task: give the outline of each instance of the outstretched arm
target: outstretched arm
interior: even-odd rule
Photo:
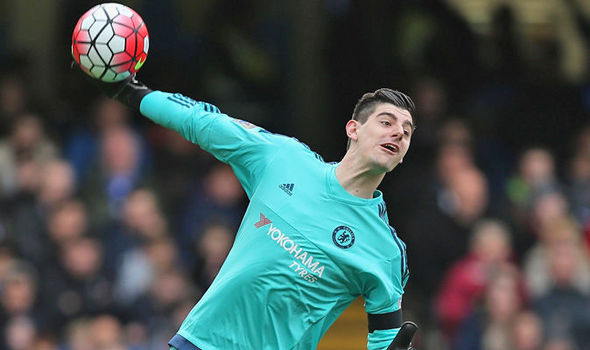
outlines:
[[[137,80],[133,76],[119,83],[104,83],[92,78],[93,83],[99,87],[106,95],[138,111],[143,115],[160,125],[176,131],[186,139],[198,145],[221,161],[231,165],[249,197],[252,194],[268,163],[280,149],[279,145],[289,139],[283,136],[269,133],[263,129],[244,121],[230,117],[211,104],[195,100],[178,93],[170,93],[152,90]]]

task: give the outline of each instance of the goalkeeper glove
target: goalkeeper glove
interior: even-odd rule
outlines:
[[[135,73],[122,81],[111,83],[102,82],[101,80],[88,76],[87,74],[83,74],[87,79],[107,96],[116,100],[126,105],[139,111],[140,104],[143,97],[152,91],[152,90],[136,79]],[[74,60],[72,66],[78,66]]]
[[[398,333],[392,342],[386,350],[415,350],[411,345],[411,341],[414,335],[418,328],[416,324],[410,321],[405,321],[402,325]]]
[[[135,78],[135,74],[134,74],[120,82],[112,83],[104,83],[97,79],[92,79],[99,83],[95,83],[107,96],[116,100],[126,105],[139,111],[141,101],[143,97],[153,91]]]

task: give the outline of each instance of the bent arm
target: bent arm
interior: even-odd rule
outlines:
[[[368,342],[367,346],[368,350],[388,349],[389,346],[398,333],[402,322],[402,313],[401,308],[392,312],[374,314],[372,313],[368,313]]]
[[[395,337],[398,333],[400,328],[391,328],[393,329],[380,330],[376,330],[368,334],[368,342],[367,346],[368,350],[387,350]]]

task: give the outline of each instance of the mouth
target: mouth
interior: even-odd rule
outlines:
[[[380,144],[381,148],[385,149],[388,153],[397,154],[399,151],[399,146],[393,143],[386,143],[384,144]]]

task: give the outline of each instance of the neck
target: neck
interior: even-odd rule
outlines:
[[[346,191],[355,196],[362,198],[371,199],[375,191],[385,176],[385,172],[376,171],[352,156],[350,152],[347,153],[337,167],[335,171],[336,178]]]

